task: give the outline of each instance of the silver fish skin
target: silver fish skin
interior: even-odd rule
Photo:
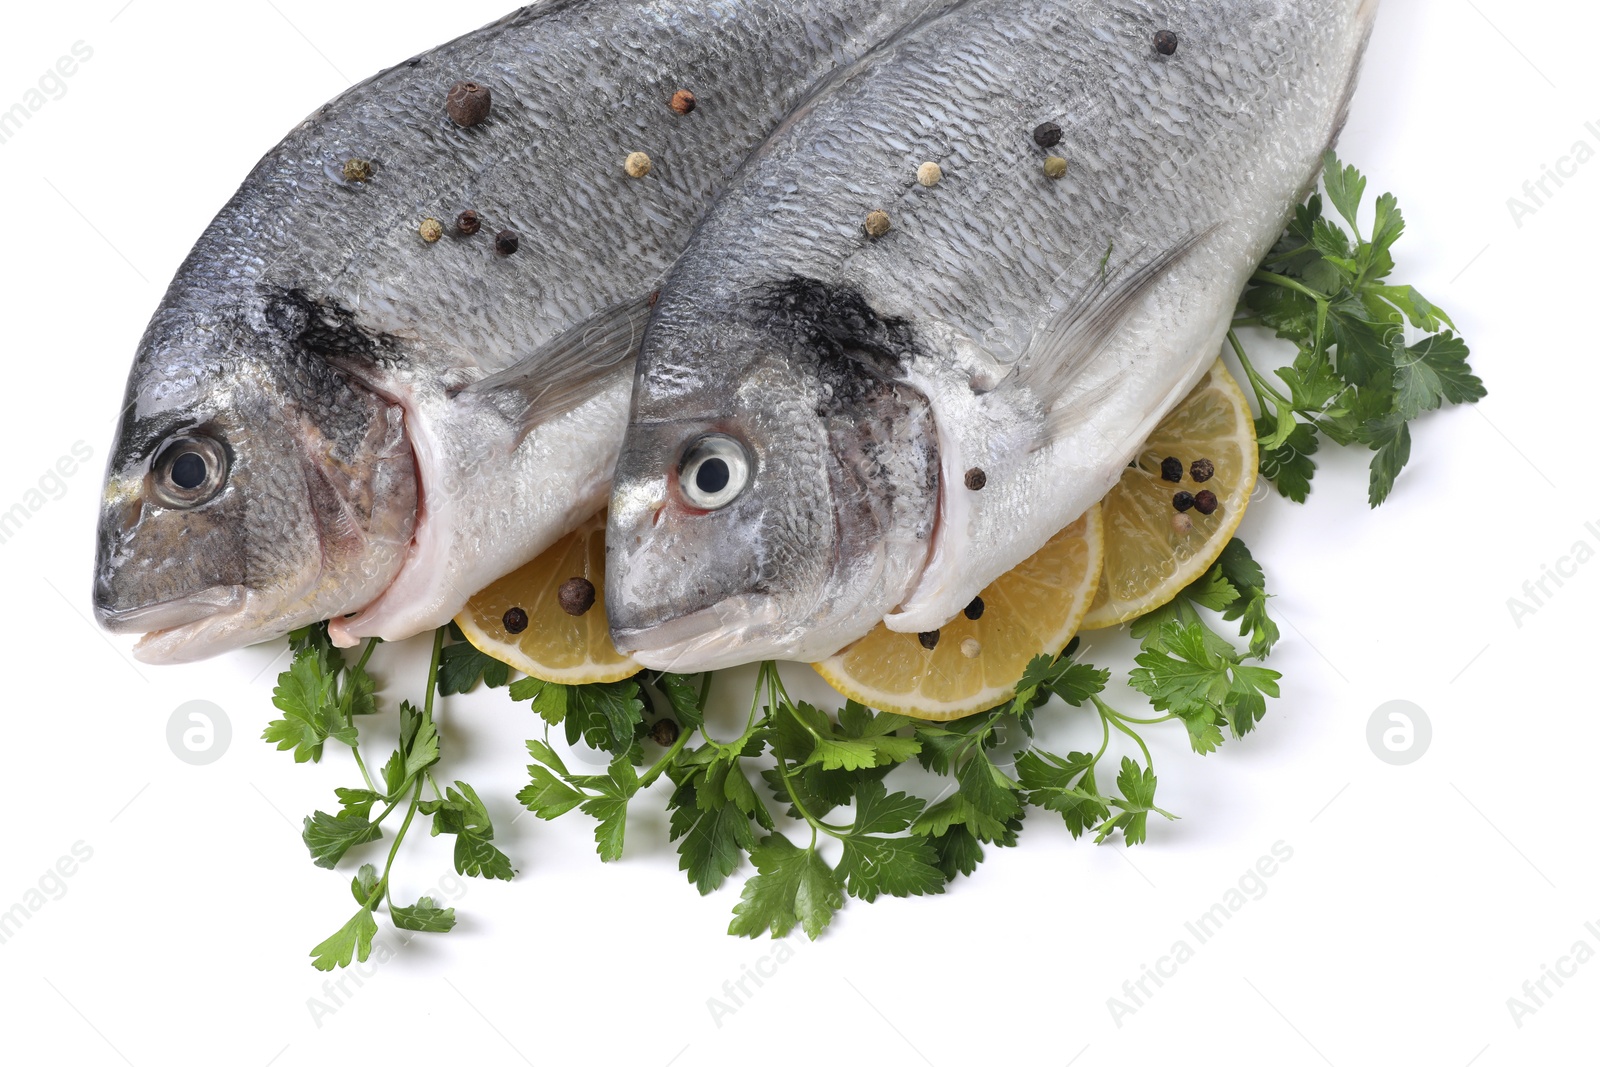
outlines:
[[[607,604],[616,644],[650,667],[695,671],[766,658],[817,660],[858,639],[881,620],[899,632],[932,632],[1104,495],[1153,428],[1216,359],[1239,293],[1312,183],[1345,115],[1377,0],[971,0],[899,36],[809,101],[752,159],[721,197],[664,285],[641,349],[630,424],[616,472],[608,534]],[[862,231],[871,210],[887,211],[893,228],[875,240]],[[1046,151],[1032,135],[1046,121],[1062,127],[1061,143]],[[914,178],[921,162],[939,163],[944,178],[929,189]],[[1067,160],[1066,176],[1051,181],[1043,167],[1047,153]],[[1162,29],[1178,35],[1177,53],[1166,56],[1153,42]]]
[[[449,620],[473,592],[529,559],[603,505],[625,420],[643,306],[723,183],[815,84],[945,0],[555,0],[529,7],[360,83],[310,116],[259,163],[182,264],[138,347],[104,484],[94,591],[95,614],[109,631],[144,634],[134,653],[149,663],[196,660],[332,617],[336,641],[405,637]],[[478,80],[493,93],[488,120],[464,129],[447,117],[446,96],[456,80]],[[622,163],[635,150],[654,158],[648,178],[628,178]],[[467,208],[483,218],[477,236],[458,235],[453,222]],[[698,106],[681,116],[667,106],[678,88],[694,92]],[[447,230],[437,244],[423,242],[418,225],[431,216]],[[521,236],[514,255],[495,250],[500,230]],[[372,164],[366,181],[345,174],[350,159]]]

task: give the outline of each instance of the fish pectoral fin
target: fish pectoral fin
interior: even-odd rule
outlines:
[[[1125,264],[1108,270],[1115,247],[1108,249],[1098,277],[1068,301],[1068,305],[1036,334],[1028,352],[1020,359],[1014,372],[1001,383],[1002,388],[1027,388],[1048,414],[1035,445],[1044,447],[1072,417],[1065,403],[1079,374],[1105,349],[1133,311],[1176,265],[1221,226],[1215,224],[1189,233],[1167,247],[1153,252],[1143,248]]]
[[[520,425],[519,442],[533,426],[571,411],[600,394],[617,381],[631,379],[652,302],[648,295],[609,307],[569,329],[522,360],[461,390],[459,394],[488,399]]]

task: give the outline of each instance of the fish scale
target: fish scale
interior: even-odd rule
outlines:
[[[607,600],[618,644],[648,665],[693,670],[763,657],[820,659],[882,620],[894,630],[933,631],[1102,496],[1152,428],[1214,360],[1240,289],[1310,184],[1338,127],[1376,6],[1375,0],[1104,0],[971,0],[903,35],[811,101],[767,143],[723,194],[666,283],[646,337],[612,505]],[[822,427],[786,426],[771,439],[728,400],[752,380],[777,390],[815,391],[814,359],[760,295],[799,277],[863,298],[879,318],[911,324],[920,344],[890,377],[926,395],[937,426],[938,490],[906,513],[913,523],[939,517],[927,539],[892,530],[893,548],[852,528],[851,502],[830,500],[826,481],[861,458],[829,450]],[[742,495],[709,514],[690,507],[672,468],[706,434],[733,435],[757,472]],[[758,588],[737,585],[740,557],[756,553],[776,510],[799,511],[817,548],[804,576]],[[1062,125],[1066,176],[1050,180],[1031,131],[1047,118]],[[945,165],[948,179],[924,195],[905,196],[922,159]],[[859,228],[868,210],[887,207],[895,225],[874,240]],[[1176,56],[1158,55],[1153,35],[1170,27],[1181,41]],[[728,570],[714,597],[696,597],[707,568]],[[983,471],[982,491],[964,489],[967,471]],[[921,423],[905,435],[911,449],[924,448]],[[701,560],[677,576],[666,559]]]
[[[335,640],[396,639],[446,622],[476,590],[530,558],[602,506],[629,399],[630,325],[722,184],[816,82],[866,53],[904,23],[955,0],[557,0],[536,4],[359,83],[303,121],[255,167],[179,268],[139,347],[104,491],[95,595],[96,616],[112,630],[147,634],[135,654],[155,662],[199,658],[332,616]],[[151,494],[161,456],[197,435],[227,448],[226,483],[199,505]],[[380,343],[372,352],[307,353],[318,309],[348,317],[348,329]],[[493,94],[488,119],[465,129],[446,116],[446,94],[458,79],[480,80]],[[625,177],[622,160],[641,149],[657,163],[647,179]],[[484,220],[476,236],[456,235],[453,220],[470,207]],[[680,117],[667,104],[678,88],[694,91],[700,104]],[[522,239],[514,255],[497,254],[494,235],[509,227]],[[429,216],[443,223],[444,238],[425,244],[418,227]],[[347,160],[372,162],[367,181],[345,180]],[[544,394],[558,380],[569,386],[556,402]],[[585,351],[589,335],[611,346]]]

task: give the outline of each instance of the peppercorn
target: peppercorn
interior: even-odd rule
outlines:
[[[1215,466],[1211,460],[1202,458],[1193,462],[1190,468],[1190,474],[1194,481],[1202,483],[1211,479],[1215,473]]]
[[[504,628],[508,634],[514,635],[522,633],[527,628],[529,621],[528,615],[523,608],[514,606],[508,609],[504,614],[502,620]]]
[[[965,487],[971,491],[980,491],[985,488],[987,481],[986,473],[981,468],[975,467],[970,469],[965,473],[964,480]]]
[[[628,176],[634,178],[643,178],[651,172],[653,164],[649,156],[645,152],[634,151],[627,156],[624,165],[625,172]]]
[[[596,598],[595,587],[590,581],[582,577],[574,577],[565,581],[558,589],[558,600],[563,611],[574,617],[585,615],[593,606]]]
[[[676,721],[670,718],[663,718],[656,721],[652,726],[650,732],[651,739],[658,745],[664,747],[670,747],[679,737],[680,729]]]
[[[937,647],[940,639],[940,631],[937,630],[919,633],[918,638],[919,643],[925,650],[932,651]]]
[[[373,171],[372,163],[363,159],[350,159],[345,162],[343,169],[344,180],[352,182],[365,182],[371,178]]]
[[[484,121],[488,116],[491,106],[491,92],[487,86],[473,81],[458,81],[450,89],[447,96],[447,112],[455,123],[463,127],[473,127]]]
[[[1176,513],[1171,516],[1171,526],[1175,534],[1181,537],[1186,536],[1193,531],[1193,521],[1187,514]]]
[[[520,237],[516,231],[506,228],[495,235],[495,244],[496,250],[500,255],[508,256],[517,252],[520,244]]]
[[[1175,457],[1166,457],[1161,464],[1161,476],[1163,480],[1174,483],[1178,483],[1182,481],[1183,467],[1181,461]]]
[[[443,228],[438,219],[428,218],[422,221],[419,228],[419,234],[426,243],[435,243],[443,237]]]
[[[888,214],[880,210],[874,210],[867,215],[863,224],[863,229],[869,237],[874,239],[881,238],[891,230],[891,221]]]
[[[696,97],[692,92],[686,89],[679,89],[674,94],[669,103],[670,109],[679,115],[686,115],[692,112],[696,106]]]
[[[937,185],[942,178],[942,169],[937,163],[929,161],[919,165],[916,176],[919,184],[927,188],[931,188]]]
[[[985,604],[981,597],[975,597],[963,611],[967,619],[975,621],[981,618],[985,610]]]
[[[1219,501],[1215,494],[1208,490],[1203,490],[1194,495],[1194,507],[1200,514],[1209,516],[1219,508]]]
[[[1032,135],[1035,142],[1039,147],[1048,149],[1060,143],[1063,136],[1062,128],[1056,122],[1048,121],[1037,126],[1034,130]]]
[[[965,658],[974,659],[980,655],[982,648],[981,644],[977,639],[969,637],[963,641],[960,647],[960,651]]]
[[[1059,156],[1048,156],[1044,163],[1044,174],[1052,180],[1058,180],[1066,175],[1068,168],[1067,160]]]
[[[468,209],[458,215],[456,222],[456,227],[459,233],[465,236],[470,236],[478,233],[483,223],[477,211]]]
[[[1195,506],[1196,501],[1194,496],[1186,491],[1180,491],[1173,496],[1173,506],[1179,512],[1186,512]]]
[[[1164,56],[1173,56],[1177,50],[1178,44],[1178,36],[1170,30],[1161,30],[1155,34],[1154,41],[1155,51]]]

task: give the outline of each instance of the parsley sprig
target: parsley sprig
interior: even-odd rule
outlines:
[[[1298,348],[1291,366],[1276,368],[1277,385],[1254,367],[1236,331],[1228,337],[1257,401],[1261,472],[1285,496],[1303,503],[1310,492],[1320,435],[1341,445],[1362,444],[1375,453],[1370,463],[1369,504],[1375,508],[1386,500],[1412,452],[1411,421],[1446,404],[1476,403],[1487,393],[1467,362],[1469,350],[1449,316],[1411,286],[1387,283],[1396,265],[1391,251],[1406,227],[1395,196],[1386,193],[1376,199],[1370,230],[1363,232],[1358,217],[1368,181],[1329,151],[1325,159],[1324,190],[1349,230],[1323,214],[1324,197],[1317,193],[1295,211],[1296,217],[1244,292],[1234,326],[1265,326]],[[1407,344],[1406,325],[1422,336]]]
[[[494,832],[489,813],[472,786],[461,780],[441,790],[431,773],[441,756],[439,731],[434,719],[435,692],[461,691],[486,674],[504,684],[506,669],[473,662],[477,672],[468,679],[463,672],[470,658],[444,644],[447,629],[435,631],[426,694],[421,709],[405,701],[398,708],[399,734],[397,747],[374,778],[362,753],[357,717],[379,714],[375,683],[367,668],[379,641],[369,641],[357,662],[347,666],[340,650],[331,645],[325,624],[298,630],[289,637],[294,656],[290,669],[280,674],[273,701],[284,717],[268,723],[262,737],[284,751],[293,750],[296,762],[319,762],[329,739],[349,746],[363,785],[334,790],[340,807],[334,813],[318,810],[304,819],[302,838],[315,865],[333,870],[352,849],[382,839],[385,821],[402,812],[381,872],[371,863],[360,866],[350,885],[359,909],[341,928],[311,949],[313,967],[326,971],[368,959],[378,928],[374,913],[382,902],[397,929],[447,933],[455,924],[454,908],[441,908],[426,895],[410,905],[396,904],[391,895],[391,874],[403,842],[417,814],[432,817],[431,833],[455,836],[454,865],[460,875],[511,880],[514,874],[509,858],[492,843]],[[423,800],[425,788],[434,796]],[[441,669],[450,664],[453,676]]]

